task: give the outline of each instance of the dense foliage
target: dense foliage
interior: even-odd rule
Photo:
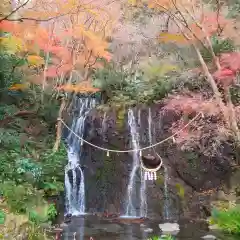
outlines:
[[[28,235],[28,239],[44,239],[44,232],[38,225],[44,222],[53,221],[57,215],[55,203],[48,203],[47,199],[51,196],[56,196],[63,192],[64,187],[63,182],[64,176],[63,169],[66,162],[66,152],[63,144],[57,153],[53,154],[52,150],[54,139],[55,123],[58,111],[58,102],[51,101],[51,105],[46,103],[52,96],[45,95],[46,102],[43,106],[40,101],[40,92],[38,88],[30,89],[27,92],[20,89],[11,89],[11,86],[22,83],[23,76],[15,67],[22,59],[16,59],[15,55],[2,51],[0,56],[3,61],[0,71],[1,78],[0,97],[0,144],[1,148],[0,159],[0,203],[1,207],[0,218],[1,224],[6,223],[0,226],[1,234],[11,234],[12,238],[17,235],[22,234]],[[21,230],[21,226],[30,226],[23,232],[18,232],[19,230],[10,230],[11,226],[6,224],[13,218],[16,220],[16,225]],[[24,221],[19,219],[24,217]]]
[[[66,159],[65,147],[60,144],[62,126],[60,122],[55,126],[57,117],[61,117],[63,109],[73,93],[94,93],[100,91],[105,94],[105,105],[119,108],[122,114],[124,108],[137,104],[149,104],[160,101],[164,103],[163,111],[173,111],[180,116],[169,130],[173,133],[180,129],[190,119],[201,111],[203,116],[190,128],[186,129],[176,136],[176,145],[183,151],[199,151],[207,157],[221,156],[221,147],[223,142],[229,143],[238,156],[240,136],[240,107],[239,80],[240,62],[238,26],[239,1],[227,1],[220,5],[218,1],[179,1],[167,0],[129,1],[130,5],[122,6],[116,5],[112,8],[104,1],[98,1],[94,4],[87,4],[83,1],[42,1],[27,1],[22,5],[35,4],[33,8],[20,6],[17,12],[11,10],[10,6],[6,7],[0,18],[1,41],[0,52],[0,146],[2,150],[0,154],[0,198],[3,210],[0,211],[0,223],[9,223],[16,213],[19,220],[19,230],[24,223],[29,226],[28,239],[44,239],[42,230],[38,227],[40,223],[53,220],[57,213],[53,204],[46,201],[47,197],[57,195],[63,190],[63,170]],[[119,21],[117,12],[129,14],[134,7],[134,17],[126,21],[134,25],[147,23],[150,18],[160,18],[163,29],[156,29],[157,24],[152,24],[155,34],[146,37],[140,30],[136,33],[137,37],[131,43],[135,50],[128,54],[126,44],[128,26],[126,22]],[[234,208],[227,213],[217,213],[215,221],[225,230],[236,233],[239,231],[239,219]],[[115,37],[112,27],[114,21],[123,29],[123,36]],[[240,164],[240,160],[236,157],[230,160],[232,165]],[[179,196],[184,198],[184,191],[177,185]],[[3,226],[3,233],[8,234],[13,231]],[[117,15],[114,20],[110,16],[109,12]],[[120,45],[113,41],[120,39]],[[12,238],[19,234],[14,231]],[[123,50],[116,52],[118,47]],[[55,153],[51,152],[54,145]],[[114,42],[117,46],[114,51]],[[56,11],[52,12],[53,7]]]
[[[213,209],[212,214],[211,220],[210,220],[212,224],[217,224],[223,231],[234,234],[239,235],[240,235],[240,207],[238,204],[237,206],[224,211]]]

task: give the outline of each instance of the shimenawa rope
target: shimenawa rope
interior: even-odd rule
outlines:
[[[100,150],[105,151],[108,153],[110,152],[121,153],[127,153],[131,152],[140,151],[140,152],[148,149],[153,148],[171,139],[174,139],[174,136],[176,136],[181,132],[193,122],[200,116],[203,116],[203,113],[200,112],[192,119],[182,128],[178,131],[170,136],[161,141],[146,147],[141,148],[137,149],[121,150],[117,150],[104,148],[91,143],[87,141],[81,137],[76,134],[63,120],[64,119],[58,118],[57,120],[62,122],[63,125],[79,139],[87,144]]]

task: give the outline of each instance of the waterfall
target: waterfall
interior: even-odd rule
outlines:
[[[107,112],[104,112],[102,123],[102,135],[103,141],[107,141],[107,135],[108,125],[107,121],[108,119]]]
[[[168,183],[168,170],[166,166],[164,168],[164,217],[167,221],[170,217],[169,205],[169,198]]]
[[[67,213],[74,215],[85,214],[85,182],[84,175],[81,164],[81,153],[83,143],[74,133],[83,138],[84,136],[85,120],[89,112],[95,105],[95,99],[85,98],[77,98],[77,96],[74,100],[74,105],[75,109],[73,116],[71,130],[67,138],[68,148],[68,163],[65,169],[65,201],[66,209]]]
[[[129,183],[127,189],[127,198],[128,198],[127,202],[127,206],[125,215],[131,217],[137,217],[137,213],[136,208],[133,201],[137,201],[136,190],[136,185],[137,169],[138,171],[140,165],[139,156],[137,151],[133,151],[133,159],[132,170],[130,176]],[[133,111],[132,109],[129,109],[128,114],[128,122],[130,129],[131,137],[131,141],[133,149],[138,149],[139,143],[139,135],[138,135],[136,122]]]
[[[148,115],[148,129],[149,143],[151,145],[153,141],[152,140],[152,117],[151,108],[149,108]]]
[[[141,184],[140,191],[141,195],[140,212],[140,216],[145,217],[147,217],[147,207],[149,206],[147,206],[146,189],[146,182],[144,174],[144,170],[142,168],[141,170]],[[140,119],[138,119],[139,126],[141,129],[141,121],[140,115],[141,117],[141,112],[139,109],[139,117]],[[151,132],[151,127],[149,127],[150,129]],[[150,123],[150,121],[147,122]]]
[[[164,219],[167,220],[171,218],[170,203],[169,193],[168,184],[169,178],[168,169],[166,165],[164,163],[164,207],[163,205],[164,213]],[[160,113],[159,128],[161,130],[160,135],[163,134],[163,124],[162,126],[163,119],[163,115]]]
[[[137,174],[140,167],[140,162],[139,155],[138,151],[134,151],[133,154],[133,158],[132,169],[127,189],[127,204],[125,214],[126,217],[140,217],[145,216],[145,209],[146,201],[145,192],[146,186],[144,180],[144,176],[142,172],[141,174],[140,197],[140,210],[138,213],[136,205],[139,203],[139,198],[137,194],[137,188],[138,190],[137,181]],[[130,130],[131,138],[131,142],[132,148],[136,150],[137,149],[139,148],[139,133],[138,133],[136,120],[132,109],[129,109],[128,114],[128,123]]]
[[[144,172],[145,171],[141,170],[141,203],[140,207],[141,215],[142,216],[146,217],[147,215],[147,207],[146,190],[146,181],[144,177]],[[149,145],[151,145],[153,144],[152,129],[152,117],[151,108],[149,108],[148,111],[148,133]],[[140,126],[141,128],[141,125]]]

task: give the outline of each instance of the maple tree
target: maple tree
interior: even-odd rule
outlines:
[[[111,17],[106,8],[98,4],[90,3],[83,1],[70,0],[62,1],[58,0],[48,1],[43,0],[39,1],[27,1],[23,4],[15,8],[12,13],[8,14],[0,20],[0,30],[11,34],[1,36],[1,45],[4,50],[25,59],[27,64],[17,67],[24,73],[27,84],[36,84],[42,87],[42,90],[54,90],[59,95],[61,91],[68,92],[82,93],[91,92],[96,92],[100,90],[93,87],[91,83],[91,74],[93,69],[101,67],[101,59],[110,60],[111,56],[108,50],[108,44],[104,37],[110,34],[111,26]],[[57,140],[54,149],[58,149],[61,133],[61,124],[59,121],[57,129]],[[23,86],[14,84],[10,89],[23,89]],[[63,101],[60,109],[59,118],[66,102]]]
[[[41,67],[45,62],[45,66],[38,76],[34,75],[34,83],[38,81],[46,84],[46,78],[57,78],[58,86],[60,75],[62,79],[67,77],[63,75],[71,75],[73,71],[77,72],[77,76],[83,81],[88,80],[88,74],[84,73],[91,68],[99,66],[98,58],[110,59],[110,55],[107,51],[108,44],[104,39],[104,32],[107,28],[106,21],[109,21],[109,16],[104,17],[104,10],[89,4],[81,2],[70,0],[64,2],[56,0],[57,1],[39,1],[35,2],[31,1],[31,5],[35,5],[33,9],[22,9],[18,15],[18,19],[22,19],[20,23],[7,20],[2,20],[0,24],[1,31],[11,32],[13,36],[7,37],[2,37],[1,42],[5,45],[10,45],[10,48],[18,48],[13,50],[21,55],[25,54],[30,65],[36,67]],[[47,22],[46,27],[39,23],[50,19],[55,18],[53,21]],[[44,52],[44,58],[39,55],[41,50]],[[57,10],[53,13],[51,10],[53,7]],[[101,19],[98,17],[101,12]],[[89,90],[93,91],[95,89],[91,88]]]
[[[130,0],[130,3],[138,7],[142,7],[147,6],[160,14],[168,16],[165,29],[159,34],[158,39],[164,43],[174,43],[180,45],[190,45],[194,48],[202,68],[202,70],[214,93],[214,97],[216,106],[219,110],[219,114],[223,117],[225,126],[230,129],[237,142],[240,143],[240,131],[238,125],[238,119],[236,115],[236,110],[231,100],[230,87],[236,83],[236,78],[240,68],[239,62],[240,60],[240,56],[239,52],[230,52],[216,56],[210,39],[214,34],[224,39],[228,38],[235,34],[235,22],[231,19],[226,19],[221,8],[221,4],[218,2],[215,3],[215,11],[211,10],[208,4],[200,0],[193,0],[189,1],[185,0],[162,0],[132,1]],[[211,54],[215,68],[214,68],[206,63],[201,53],[200,48],[205,48]],[[171,29],[169,29],[169,23],[172,22]],[[222,87],[224,91],[222,92]]]

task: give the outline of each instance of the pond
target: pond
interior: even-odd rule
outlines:
[[[161,236],[161,230],[159,229],[159,225],[163,221],[151,220],[147,220],[143,222],[139,222],[127,220],[123,221],[122,219],[108,220],[103,219],[96,216],[87,215],[83,217],[73,217],[71,223],[64,226],[64,230],[61,240],[74,240],[74,234],[76,239],[77,240],[90,240],[92,236],[92,240],[146,240],[153,236]],[[230,236],[221,234],[218,232],[211,232],[208,227],[207,223],[205,221],[179,220],[180,232],[176,235],[175,240],[198,240],[205,239],[202,237],[209,235],[215,236],[220,240],[235,240],[240,239]],[[206,239],[212,240],[215,238],[207,238]]]

